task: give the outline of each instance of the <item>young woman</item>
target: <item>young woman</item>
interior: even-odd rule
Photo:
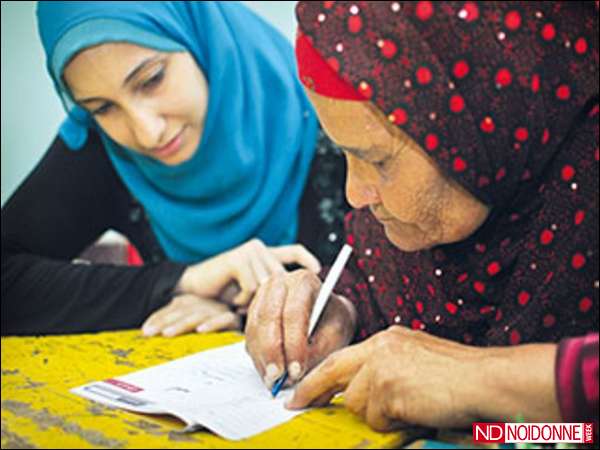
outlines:
[[[257,286],[272,274],[283,271],[285,264],[298,263],[316,272],[331,257],[341,233],[345,204],[342,191],[344,171],[336,161],[342,156],[320,131],[315,115],[297,79],[292,48],[279,33],[243,6],[234,2],[39,2],[38,10],[39,33],[47,56],[47,68],[68,113],[59,134],[40,163],[2,209],[2,334],[23,334],[77,332],[140,326],[147,335],[162,333],[169,336],[189,331],[239,327],[240,319],[233,307],[246,305]],[[73,264],[72,259],[109,228],[122,232],[138,248],[146,264],[140,268]],[[290,245],[299,240],[315,254],[317,258],[302,247]]]

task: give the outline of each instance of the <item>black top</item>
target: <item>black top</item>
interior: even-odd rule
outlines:
[[[170,301],[175,287],[187,265],[168,261],[148,221],[142,205],[130,194],[113,167],[97,134],[91,131],[87,143],[80,151],[70,151],[58,136],[41,161],[2,208],[1,221],[2,248],[1,265],[1,334],[43,334],[84,332],[139,327],[151,313]],[[341,244],[343,233],[343,215],[349,209],[343,194],[345,168],[342,153],[321,133],[301,203],[299,240],[327,265]],[[146,264],[140,267],[76,263],[74,259],[109,228],[124,234],[138,250]]]
[[[79,151],[70,151],[60,138],[56,138],[44,157],[2,209],[1,220],[1,313],[1,334],[39,334],[96,331],[140,326],[151,313],[171,300],[172,291],[186,266],[164,260],[165,256],[151,229],[141,206],[130,194],[115,171],[104,150],[98,135],[91,132],[85,147]],[[138,249],[143,259],[150,263],[140,267],[73,263],[73,259],[108,229],[113,229],[125,235]]]

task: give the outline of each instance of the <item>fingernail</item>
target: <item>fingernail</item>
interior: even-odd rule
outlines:
[[[265,382],[269,387],[278,377],[280,372],[278,368],[275,364],[271,363],[266,367],[265,376]]]
[[[284,405],[286,409],[294,409],[296,408],[295,403],[295,395],[286,401]]]
[[[201,333],[206,332],[208,328],[205,324],[201,324],[196,328],[196,332]]]
[[[289,374],[292,379],[298,379],[301,373],[302,368],[301,367],[300,363],[297,361],[292,361],[288,366],[288,372]]]
[[[143,328],[142,331],[145,336],[152,336],[156,334],[158,330],[157,331],[156,327],[151,326],[147,326]]]
[[[168,327],[163,331],[163,335],[169,337],[174,335],[176,330],[175,329],[174,327]]]

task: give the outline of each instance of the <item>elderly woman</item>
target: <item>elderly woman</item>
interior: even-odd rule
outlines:
[[[356,210],[347,218],[347,241],[356,249],[310,343],[306,341],[307,320],[321,281],[304,270],[273,279],[261,288],[250,308],[246,343],[256,366],[269,386],[287,369],[293,384],[327,355],[353,341],[365,341],[336,353],[301,383],[290,406],[327,402],[335,392],[348,388],[346,399],[351,409],[365,417],[376,429],[387,429],[397,420],[437,426],[466,425],[476,418],[503,418],[522,412],[528,420],[554,420],[560,417],[554,394],[555,341],[598,329],[598,10],[594,3],[530,2],[300,2],[297,8],[299,31],[296,50],[300,76],[327,134],[345,150],[348,164],[346,194]],[[588,374],[591,403],[597,406],[597,335],[590,336],[596,359]],[[549,342],[505,348],[499,347],[531,342]],[[498,401],[486,400],[485,390]],[[580,379],[569,380],[581,388]]]
[[[190,331],[205,331],[240,327],[240,318],[230,303],[232,292],[240,291],[233,301],[238,306],[246,304],[259,283],[291,262],[319,271],[319,261],[301,246],[292,244],[298,240],[326,261],[335,250],[337,237],[343,234],[344,207],[342,154],[320,133],[315,114],[297,78],[293,50],[282,34],[237,2],[39,2],[38,25],[50,75],[69,115],[44,158],[2,209],[2,334],[37,334],[92,331],[143,326],[145,334],[172,336]],[[135,244],[146,263],[142,268],[72,264],[72,260],[109,228],[119,231]],[[318,168],[320,176],[308,176]]]

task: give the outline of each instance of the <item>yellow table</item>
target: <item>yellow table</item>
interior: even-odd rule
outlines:
[[[339,405],[314,410],[297,417],[287,423],[249,439],[236,442],[228,441],[207,432],[184,434],[176,432],[182,428],[181,423],[165,417],[135,414],[102,406],[70,393],[70,389],[88,382],[121,375],[200,351],[240,341],[243,337],[234,333],[191,335],[175,338],[143,338],[137,330],[94,334],[42,337],[2,337],[1,364],[2,375],[1,390],[1,448],[43,447],[48,448],[130,447],[139,448],[286,448],[379,448],[399,447],[418,437],[418,433],[406,431],[384,434],[374,432]]]

